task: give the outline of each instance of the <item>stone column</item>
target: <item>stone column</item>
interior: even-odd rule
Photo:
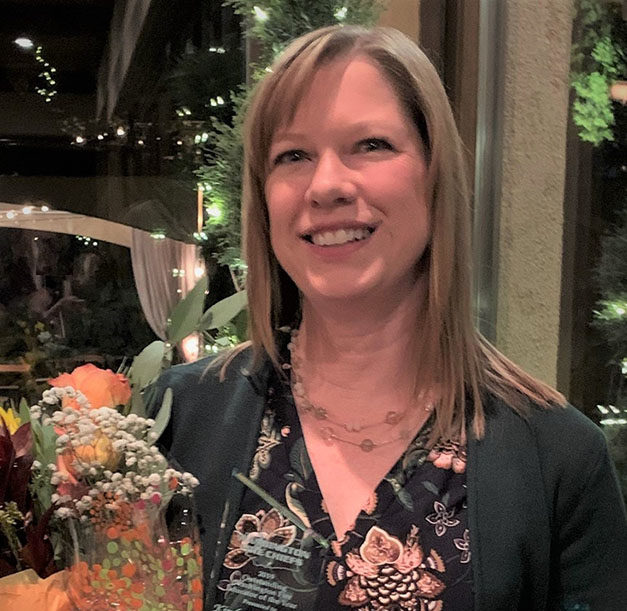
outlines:
[[[405,34],[414,41],[418,42],[419,38],[420,4],[420,0],[388,0],[384,10],[379,19],[378,25],[392,27],[397,29]]]
[[[497,229],[498,294],[496,324],[496,346],[531,374],[554,386],[557,380],[561,295],[564,187],[568,109],[568,81],[573,11],[573,0],[509,0],[505,2],[504,88],[502,115],[501,193]]]

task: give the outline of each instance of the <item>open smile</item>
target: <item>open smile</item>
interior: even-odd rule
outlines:
[[[344,244],[366,240],[375,232],[376,226],[365,226],[356,228],[342,228],[335,230],[316,231],[311,233],[303,234],[300,238],[306,241],[317,246],[339,246]]]

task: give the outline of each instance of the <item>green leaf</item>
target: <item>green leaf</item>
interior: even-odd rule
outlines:
[[[56,463],[56,440],[57,436],[52,425],[44,426],[38,418],[31,421],[31,428],[34,444],[34,448],[33,457],[44,465]]]
[[[176,344],[189,335],[198,329],[199,322],[203,313],[205,297],[208,285],[207,277],[203,276],[189,293],[175,307],[171,313],[170,318],[170,322],[166,333],[169,341],[173,344]]]
[[[236,317],[247,305],[247,294],[244,289],[218,302],[206,311],[202,317],[198,330],[205,331],[222,327]]]
[[[129,372],[129,378],[134,389],[142,390],[155,380],[164,369],[164,362],[166,355],[165,342],[157,340],[145,347],[134,359]]]
[[[165,391],[161,406],[155,418],[155,423],[151,429],[151,431],[157,434],[156,440],[160,437],[166,428],[169,422],[171,414],[171,409],[173,398],[173,394],[172,389],[168,387]]]
[[[30,411],[28,403],[26,399],[22,397],[19,403],[19,410],[18,414],[20,419],[22,423],[30,422]]]

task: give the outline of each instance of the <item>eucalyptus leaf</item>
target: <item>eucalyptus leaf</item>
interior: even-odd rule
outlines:
[[[200,321],[198,331],[204,331],[221,328],[237,316],[247,305],[247,294],[244,289],[216,303],[204,313]]]
[[[173,398],[173,390],[169,387],[165,390],[161,406],[155,418],[155,423],[151,429],[151,431],[157,434],[156,440],[158,440],[165,430],[169,422],[171,414],[171,409]]]
[[[194,287],[175,307],[170,315],[170,322],[166,332],[168,339],[172,344],[176,344],[195,331],[198,330],[199,322],[203,314],[205,297],[208,285],[207,277],[203,276]]]
[[[129,377],[133,388],[141,391],[155,380],[164,369],[164,362],[166,354],[166,347],[163,341],[158,340],[151,343],[142,350],[135,358],[132,363],[129,373]]]
[[[144,418],[147,417],[141,389],[137,387],[133,386],[132,389],[130,407],[129,414],[135,414],[140,417]]]

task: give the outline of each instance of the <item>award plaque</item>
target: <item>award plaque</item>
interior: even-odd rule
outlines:
[[[230,538],[227,552],[224,560],[222,578],[218,585],[218,601],[212,611],[254,611],[315,610],[319,587],[324,581],[324,562],[329,545],[326,539],[304,525],[300,518],[276,501],[245,476],[238,473],[236,477],[271,507],[267,510],[261,510],[254,515],[245,513],[237,523],[234,531]]]

